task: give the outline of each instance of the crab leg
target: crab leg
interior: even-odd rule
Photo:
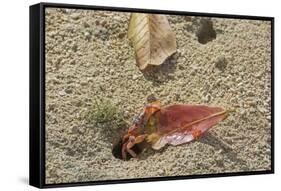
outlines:
[[[148,135],[146,134],[142,134],[144,135],[140,135],[135,138],[135,144],[136,144],[140,143],[144,141]]]
[[[137,156],[137,154],[131,149],[128,148],[126,149],[129,154],[133,157],[136,158]]]
[[[133,158],[137,157],[137,154],[130,148],[133,148],[134,145],[140,143],[144,141],[147,136],[146,134],[138,136],[137,137],[131,136],[130,136],[128,141],[122,150],[122,155],[123,159],[125,155],[126,155],[125,150],[133,157],[135,157]],[[123,154],[123,150],[124,148],[124,152]]]
[[[122,149],[122,157],[125,161],[127,157],[126,153],[127,147],[127,145],[128,143],[124,143],[126,144],[123,144]]]

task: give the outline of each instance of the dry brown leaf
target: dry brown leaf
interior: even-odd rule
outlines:
[[[137,63],[141,70],[145,69],[149,65],[160,65],[169,57],[176,52],[176,40],[175,35],[172,30],[170,26],[167,18],[165,15],[155,14],[136,13],[132,13],[129,26],[128,35],[129,39],[132,41],[135,52]]]

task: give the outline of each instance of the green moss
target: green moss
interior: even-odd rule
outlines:
[[[118,108],[110,102],[108,101],[103,101],[99,103],[98,104],[97,100],[93,108],[92,112],[92,116],[93,120],[97,122],[98,123],[103,123],[112,121],[118,117]]]
[[[111,101],[103,99],[99,100],[95,99],[93,103],[92,107],[89,108],[87,116],[88,122],[90,124],[94,126],[107,131],[107,132],[111,132],[111,130],[121,129],[126,127],[126,122],[124,121],[123,112],[119,109],[117,105],[113,104]]]

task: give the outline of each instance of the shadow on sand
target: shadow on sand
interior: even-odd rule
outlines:
[[[210,145],[211,146],[215,148],[213,149],[220,150],[221,148],[222,152],[221,154],[225,155],[232,161],[236,163],[239,163],[246,166],[246,161],[243,160],[239,158],[238,159],[237,152],[234,150],[227,144],[222,140],[218,138],[213,134],[209,132],[207,132],[204,137],[203,137],[198,141],[204,144]]]
[[[176,53],[170,57],[162,64],[158,66],[150,66],[148,67],[144,70],[142,72],[146,80],[154,82],[153,83],[153,85],[159,85],[170,80],[172,80],[174,79],[174,75],[173,74],[175,71],[177,63],[177,58],[178,53]]]

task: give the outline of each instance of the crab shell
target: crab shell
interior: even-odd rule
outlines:
[[[159,150],[167,144],[174,146],[187,143],[197,139],[200,137],[209,129],[227,116],[227,111],[219,107],[213,107],[198,105],[177,104],[165,107],[159,110],[152,115],[148,121],[145,132],[149,134],[147,138],[147,141],[152,144],[152,149]]]
[[[122,145],[125,146],[128,142],[128,138],[131,136],[136,137],[142,135],[147,135],[145,141],[151,145],[154,150],[158,150],[168,144],[174,146],[184,144],[190,142],[199,138],[209,129],[227,116],[227,111],[219,107],[213,107],[198,105],[178,104],[164,107],[160,107],[160,103],[153,103],[145,106],[143,112],[136,118],[138,118],[129,129],[122,139]]]

